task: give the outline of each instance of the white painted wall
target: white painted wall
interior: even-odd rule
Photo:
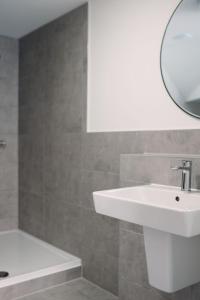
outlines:
[[[200,120],[188,115],[176,106],[167,93],[162,81],[160,69],[160,49],[164,31],[171,15],[178,4],[180,0],[89,0],[89,61],[88,84],[88,131],[127,131],[146,130],[191,129],[200,128]]]

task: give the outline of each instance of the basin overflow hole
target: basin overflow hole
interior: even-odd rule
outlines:
[[[175,199],[178,203],[180,201],[180,197],[178,196],[176,196]]]

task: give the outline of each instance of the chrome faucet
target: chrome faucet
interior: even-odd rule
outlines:
[[[192,161],[182,160],[182,166],[178,166],[170,168],[173,170],[181,170],[182,172],[181,191],[191,191],[191,183],[192,167]]]

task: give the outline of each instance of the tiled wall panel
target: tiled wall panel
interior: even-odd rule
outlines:
[[[0,220],[0,231],[9,230],[14,229],[18,227],[18,43],[15,39],[0,37],[0,140],[4,140],[7,144],[5,149],[0,148]]]

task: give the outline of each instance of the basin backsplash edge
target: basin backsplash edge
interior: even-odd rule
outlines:
[[[144,153],[146,154],[124,154],[120,155],[120,185],[121,187],[137,185],[142,184],[148,184],[153,183],[163,185],[180,187],[181,183],[181,172],[172,171],[171,168],[175,166],[180,165],[182,160],[192,160],[192,188],[195,189],[200,190],[200,156],[196,155],[176,155],[166,154],[162,155],[149,153],[150,154]]]

